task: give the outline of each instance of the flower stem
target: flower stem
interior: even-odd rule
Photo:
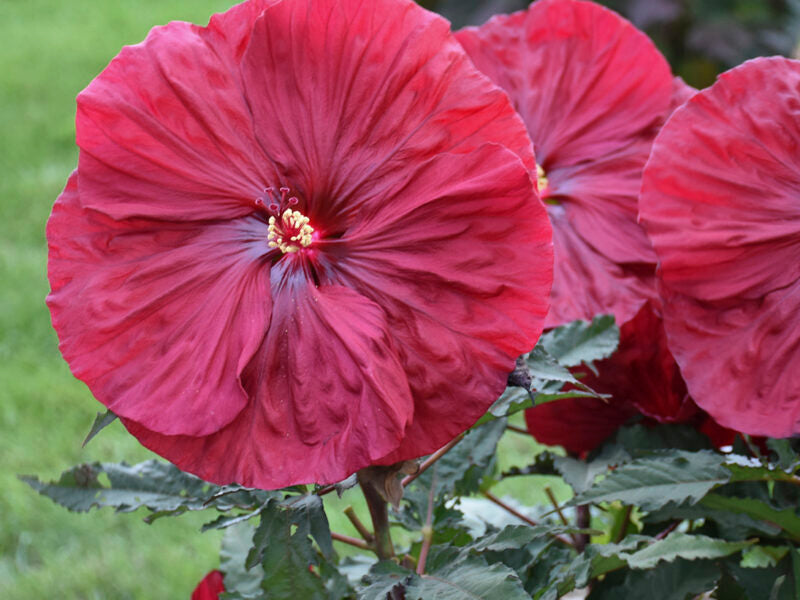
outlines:
[[[532,519],[521,513],[498,498],[495,495],[488,491],[483,491],[482,494],[493,503],[502,508],[514,516],[531,526],[536,526],[539,524]],[[552,534],[552,537],[557,541],[567,546],[573,547],[574,546],[572,542],[566,538],[557,534]]]
[[[561,521],[565,526],[569,526],[570,524],[563,512],[550,486],[545,486],[544,490],[550,501],[557,513]]]
[[[355,512],[352,506],[349,506],[344,509],[344,513],[364,540],[366,542],[370,544],[374,543],[374,537],[372,534],[358,517]]]
[[[388,506],[386,501],[374,486],[371,480],[361,474],[364,473],[360,471],[358,475],[358,480],[366,501],[372,521],[374,532],[374,549],[379,559],[386,560],[395,556],[394,547],[391,538],[388,517]]]
[[[505,428],[510,431],[528,436],[531,436],[530,432],[527,429],[508,424]]]
[[[625,536],[626,535],[632,512],[633,506],[631,505],[627,505],[624,510],[622,524],[621,522],[620,528],[614,540],[614,543],[620,543]]]
[[[657,540],[660,540],[665,538],[680,525],[682,521],[676,520],[663,530],[653,537]]]
[[[576,507],[576,526],[581,529],[588,529],[591,525],[591,513],[589,505],[580,505]],[[590,535],[583,533],[576,533],[573,537],[576,549],[580,554],[590,542]]]
[[[331,536],[333,540],[341,542],[364,550],[374,551],[374,548],[369,544],[361,540],[344,535],[335,532],[331,532]]]
[[[428,505],[425,525],[422,529],[423,541],[416,569],[417,575],[423,575],[426,564],[427,556],[431,546],[433,538],[433,527],[432,529],[434,496],[436,480],[436,467],[434,467],[428,498]]]
[[[466,432],[463,432],[456,437],[443,447],[437,451],[422,463],[420,464],[419,469],[416,473],[406,476],[402,481],[403,487],[407,486],[434,464],[448,452],[465,437]]]

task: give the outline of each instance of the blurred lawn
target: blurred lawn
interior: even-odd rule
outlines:
[[[74,141],[75,96],[125,44],[142,41],[151,26],[177,19],[205,23],[211,13],[226,9],[227,0],[0,0],[0,462],[0,598],[5,600],[78,599],[187,599],[195,583],[217,563],[219,535],[197,533],[201,520],[192,515],[147,526],[141,520],[142,514],[116,515],[107,511],[81,515],[71,514],[38,495],[15,478],[20,473],[54,477],[73,464],[92,460],[137,462],[151,456],[116,423],[82,450],[80,444],[100,404],[93,400],[84,385],[73,379],[59,353],[43,298],[47,295],[45,225],[51,206],[78,159]]]
[[[116,422],[83,449],[79,446],[100,406],[83,385],[72,377],[60,355],[44,301],[47,294],[45,224],[52,204],[78,160],[74,139],[74,98],[124,45],[141,41],[151,26],[177,19],[206,23],[209,15],[227,8],[226,0],[0,0],[0,251],[0,491],[0,596],[3,600],[80,599],[187,599],[195,583],[218,562],[219,533],[198,534],[204,515],[188,515],[147,526],[142,521],[143,513],[119,515],[106,511],[77,515],[61,509],[17,480],[16,474],[36,474],[49,480],[74,464],[96,460],[137,462],[151,456]],[[354,535],[340,511],[349,502],[359,505],[358,493],[350,492],[342,499],[327,497],[333,528]],[[505,448],[523,463],[533,452],[533,441],[512,433],[502,440]],[[514,492],[522,501],[542,500],[541,492],[530,488],[530,480],[509,482],[496,493]]]

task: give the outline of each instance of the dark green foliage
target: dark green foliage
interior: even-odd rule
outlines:
[[[627,504],[637,505],[645,510],[654,510],[662,507],[671,502],[678,504],[685,502],[695,503],[713,488],[728,482],[730,474],[722,465],[722,458],[717,454],[710,452],[698,452],[694,453],[678,450],[661,452],[652,456],[635,460],[609,473],[607,477],[571,501],[573,505],[617,500]]]
[[[439,569],[419,577],[414,577],[406,587],[406,600],[463,600],[467,599],[494,600],[501,598],[509,600],[528,600],[529,597],[525,591],[519,578],[515,572],[502,564],[487,565],[483,559],[476,557],[467,557],[456,563],[446,565]]]
[[[712,590],[721,576],[721,571],[715,562],[706,560],[694,561],[680,559],[673,562],[663,563],[651,570],[622,570],[611,573],[593,588],[588,600],[613,600],[641,598],[649,598],[655,600],[686,600],[704,592]]]
[[[274,493],[232,486],[221,487],[210,484],[163,461],[151,460],[135,465],[104,463],[95,463],[80,465],[64,472],[58,480],[46,483],[33,476],[23,476],[19,478],[44,495],[71,511],[86,512],[92,508],[111,507],[120,512],[131,512],[143,507],[151,511],[150,521],[162,516],[181,513],[190,510],[201,510],[211,507],[224,511],[237,508],[252,510],[264,504]]]

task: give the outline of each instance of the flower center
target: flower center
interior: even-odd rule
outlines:
[[[284,254],[293,253],[309,246],[313,240],[314,228],[309,225],[309,218],[292,207],[298,204],[298,198],[289,195],[289,188],[281,187],[279,199],[273,188],[265,188],[263,197],[256,199],[256,205],[265,209],[270,215],[268,222],[268,245],[272,248],[278,248]]]
[[[556,206],[561,204],[558,198],[551,196],[551,191],[549,188],[549,182],[544,168],[539,164],[537,164],[538,187],[540,198],[547,205],[551,205]]]
[[[538,188],[540,196],[544,197],[546,193],[548,185],[548,181],[545,170],[543,168],[540,164],[537,164]]]

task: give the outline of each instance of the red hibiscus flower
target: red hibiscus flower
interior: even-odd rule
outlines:
[[[621,426],[637,415],[645,416],[645,423],[686,423],[695,425],[718,446],[730,445],[735,434],[720,427],[701,411],[689,396],[678,366],[668,348],[662,320],[651,302],[647,302],[632,320],[621,327],[619,348],[610,358],[596,363],[597,375],[580,368],[582,381],[597,391],[612,396],[608,402],[594,398],[574,398],[539,405],[526,411],[526,421],[529,431],[540,443],[562,446],[573,454],[582,455],[598,447]]]
[[[530,131],[540,168],[540,192],[547,203],[554,231],[555,271],[548,328],[576,319],[588,320],[600,313],[613,313],[620,324],[634,316],[647,298],[653,296],[652,282],[656,258],[643,231],[637,223],[637,202],[642,172],[654,137],[670,110],[673,82],[669,66],[647,36],[613,12],[593,3],[573,0],[539,0],[527,10],[507,16],[496,16],[480,28],[466,28],[456,35],[477,66],[507,91]]]
[[[800,169],[800,62],[780,58],[755,59],[723,74],[712,87],[699,93],[675,113],[657,139],[642,182],[641,219],[658,253],[666,330],[670,346],[696,402],[724,426],[752,434],[782,437],[800,433],[800,334],[796,325],[800,296]]]
[[[208,481],[271,488],[306,482],[333,482],[369,464],[387,464],[429,453],[472,424],[501,393],[516,356],[535,345],[545,317],[552,274],[551,230],[528,171],[536,164],[524,126],[503,92],[477,71],[449,31],[449,23],[406,0],[285,0],[247,2],[213,18],[206,28],[178,22],[154,29],[142,44],[125,48],[78,98],[77,134],[79,165],[56,204],[48,224],[50,296],[48,300],[61,349],[72,370],[145,446]]]
[[[208,573],[198,585],[193,592],[191,596],[191,600],[218,600],[219,594],[226,591],[224,584],[224,576],[220,571],[215,570]]]

